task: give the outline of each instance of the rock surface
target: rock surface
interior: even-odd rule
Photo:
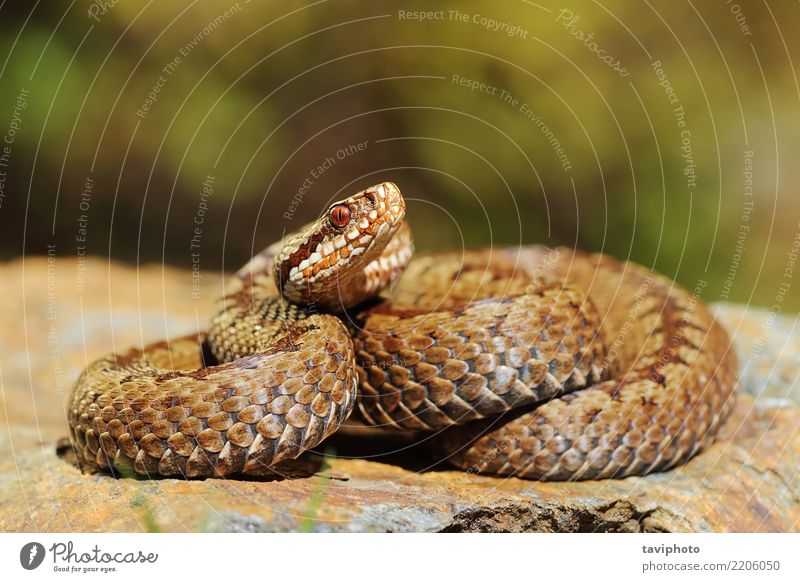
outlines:
[[[716,445],[680,469],[643,478],[575,483],[542,483],[461,473],[435,461],[423,441],[390,433],[367,434],[357,428],[324,442],[319,452],[280,468],[275,476],[257,480],[210,480],[204,481],[115,479],[102,474],[84,475],[71,463],[71,449],[61,441],[66,435],[65,404],[68,391],[83,366],[107,351],[201,330],[222,284],[223,274],[195,273],[148,265],[137,269],[95,259],[86,260],[37,258],[0,265],[0,348],[0,396],[2,407],[0,438],[0,531],[745,531],[800,531],[800,331],[797,317],[773,315],[764,310],[732,305],[717,306],[720,319],[734,335],[744,371],[737,409]]]

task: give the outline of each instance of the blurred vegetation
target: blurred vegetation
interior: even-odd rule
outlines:
[[[797,80],[799,10],[797,4],[748,1],[701,3],[570,2],[571,19],[557,7],[520,0],[504,2],[364,2],[330,0],[310,3],[205,2],[3,3],[0,17],[0,135],[16,122],[0,199],[2,257],[43,253],[53,243],[60,257],[84,252],[140,262],[163,261],[186,267],[235,269],[257,250],[317,215],[333,198],[389,178],[406,193],[418,249],[521,243],[563,244],[609,253],[654,267],[693,289],[699,280],[709,281],[703,297],[775,305],[800,220],[798,152],[800,87]],[[301,184],[329,157],[336,161],[312,182],[292,218],[284,216]],[[745,154],[752,150],[753,211],[745,216]],[[799,281],[779,306],[783,311],[800,309]],[[453,75],[499,88],[494,94],[453,83]],[[672,105],[652,62],[659,60],[678,101]],[[440,19],[420,21],[404,17],[412,10],[442,10]],[[337,160],[338,150],[362,142],[367,148]],[[608,54],[630,73],[624,77],[600,59]],[[190,245],[200,218],[199,260]],[[522,103],[535,113],[552,135],[526,116]],[[685,158],[681,130],[687,129],[692,158]],[[673,107],[683,106],[685,127],[679,129]],[[213,176],[213,196],[202,196],[207,176]],[[694,186],[684,171],[693,163]],[[481,16],[500,23],[495,31]],[[560,160],[552,139],[564,150]]]

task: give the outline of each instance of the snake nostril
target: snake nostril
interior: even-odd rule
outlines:
[[[366,198],[373,208],[377,208],[378,204],[378,196],[376,192],[372,190],[370,190],[365,192],[365,196]]]

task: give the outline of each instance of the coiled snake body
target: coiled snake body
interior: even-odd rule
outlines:
[[[431,254],[411,260],[411,241],[402,196],[394,184],[384,182],[333,205],[321,219],[259,254],[231,280],[207,335],[162,342],[98,360],[85,370],[74,387],[67,408],[71,437],[81,462],[103,469],[167,476],[204,477],[254,473],[301,454],[335,432],[355,408],[362,422],[406,430],[442,430],[434,439],[452,464],[470,471],[552,480],[590,479],[639,475],[674,467],[710,444],[731,410],[738,368],[728,337],[699,299],[665,278],[636,265],[567,250],[524,247]]]

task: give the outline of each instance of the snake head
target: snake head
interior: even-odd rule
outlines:
[[[339,311],[364,300],[380,291],[367,286],[364,280],[371,264],[379,258],[402,224],[405,214],[405,204],[399,189],[392,182],[384,182],[361,191],[345,199],[332,204],[320,218],[289,239],[275,258],[274,273],[278,287],[285,298],[296,303],[318,305],[325,309]]]

